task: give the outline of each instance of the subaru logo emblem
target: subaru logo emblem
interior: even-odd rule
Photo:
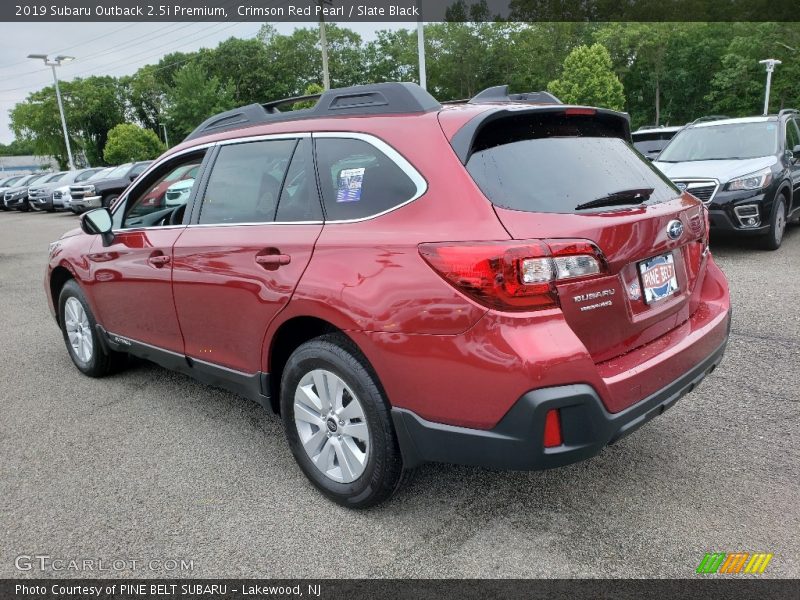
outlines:
[[[683,233],[683,225],[681,221],[677,220],[673,220],[668,223],[667,228],[667,234],[670,239],[675,240],[679,239]]]
[[[681,182],[675,184],[678,189],[682,192],[686,190],[688,186],[687,185],[686,183]]]

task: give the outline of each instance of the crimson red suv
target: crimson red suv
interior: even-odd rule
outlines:
[[[588,458],[668,408],[716,367],[723,355],[730,324],[729,287],[709,253],[707,212],[699,201],[678,189],[631,148],[628,116],[611,110],[564,105],[544,93],[509,96],[505,87],[489,89],[468,102],[443,106],[415,84],[388,83],[325,91],[313,108],[281,112],[278,108],[297,99],[250,106],[213,117],[156,162],[126,190],[111,211],[102,207],[83,216],[81,226],[51,245],[45,291],[73,362],[87,376],[104,376],[133,354],[249,397],[282,415],[290,449],[307,477],[327,496],[350,507],[364,507],[388,498],[414,466],[429,460],[512,469],[543,469]],[[199,165],[184,205],[150,204],[151,192],[188,165]]]

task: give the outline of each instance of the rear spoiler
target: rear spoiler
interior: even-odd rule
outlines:
[[[522,115],[547,114],[595,118],[605,120],[614,125],[619,133],[619,137],[631,143],[630,116],[626,113],[616,111],[608,109],[574,105],[551,105],[523,106],[515,105],[492,108],[475,116],[457,131],[450,142],[455,152],[462,164],[466,164],[472,152],[473,146],[478,134],[484,127],[493,122],[501,119],[517,117]]]

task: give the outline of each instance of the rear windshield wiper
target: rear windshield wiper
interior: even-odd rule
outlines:
[[[621,205],[631,205],[640,204],[649,199],[655,188],[638,188],[636,189],[623,190],[611,193],[599,198],[577,205],[574,210],[581,210],[598,207]]]

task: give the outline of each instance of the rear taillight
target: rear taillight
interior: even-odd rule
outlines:
[[[558,297],[555,287],[555,282],[595,276],[604,272],[605,264],[600,250],[592,243],[586,240],[529,240],[524,241],[490,242],[439,243],[421,244],[419,250],[421,255],[445,280],[468,296],[488,307],[505,311],[524,311],[558,307]]]

